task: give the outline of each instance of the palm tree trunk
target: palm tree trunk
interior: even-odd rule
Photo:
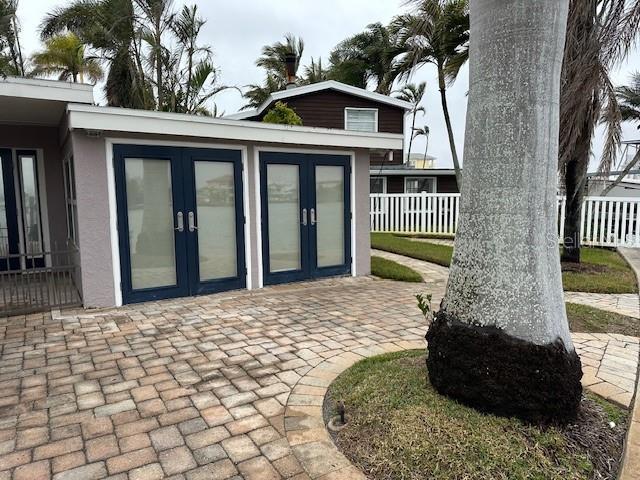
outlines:
[[[585,194],[589,153],[591,146],[591,138],[592,130],[585,124],[582,135],[576,142],[571,158],[567,161],[564,174],[566,202],[565,211],[563,245],[561,257],[562,262],[580,263],[581,253],[581,220],[582,206]]]
[[[412,122],[412,127],[411,129],[409,142],[407,155],[406,160],[406,164],[409,164],[412,145],[414,137],[415,122],[416,120],[417,111],[414,109],[413,113]]]
[[[14,13],[12,19],[13,31],[14,29],[15,42],[17,50],[17,55],[19,63],[19,69],[17,69],[21,76],[25,76],[24,62],[21,49],[18,26],[17,25],[16,14]]]
[[[425,136],[426,138],[425,149],[424,156],[424,160],[426,166],[427,155],[429,143],[429,133],[428,132]]]
[[[427,334],[429,353],[427,363],[431,382],[438,391],[482,410],[534,420],[556,420],[565,422],[574,417],[581,398],[581,365],[570,336],[564,305],[556,229],[557,216],[556,197],[560,80],[566,23],[569,0],[471,0],[470,90],[465,141],[465,181],[463,185],[459,225],[445,298]]]
[[[156,78],[158,93],[158,101],[157,110],[163,110],[164,92],[163,81],[162,54],[161,33],[162,11],[159,11],[154,21],[156,41]]]
[[[462,190],[462,176],[453,133],[446,95],[446,86],[444,70],[444,65],[438,65],[438,77],[441,100],[442,107],[446,125],[448,136],[456,178],[458,189]]]

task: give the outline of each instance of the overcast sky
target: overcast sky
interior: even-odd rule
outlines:
[[[264,73],[254,65],[263,45],[280,40],[286,31],[301,36],[306,43],[302,65],[307,64],[312,56],[326,61],[332,47],[345,38],[363,30],[368,24],[379,21],[385,24],[395,15],[404,9],[402,0],[198,0],[175,0],[176,6],[197,3],[201,15],[208,21],[201,33],[201,42],[212,46],[223,84],[240,86],[262,82]],[[418,126],[428,125],[431,132],[429,153],[437,158],[437,167],[451,167],[451,158],[438,94],[435,68],[423,67],[414,74],[412,82],[427,81],[427,93],[423,102],[427,114],[416,122]],[[24,50],[29,54],[41,47],[37,29],[46,12],[57,6],[69,3],[62,0],[21,0],[18,12],[22,27],[22,39]],[[468,83],[468,69],[464,67],[454,85],[448,89],[448,99],[459,156],[463,150],[464,130]],[[244,105],[244,101],[236,91],[226,91],[215,97],[218,108],[228,114],[237,111]],[[637,49],[613,76],[614,84],[627,83],[631,72],[640,69],[640,54]],[[625,125],[623,139],[639,139],[640,132],[631,126]],[[594,144],[594,155],[599,158],[602,141],[599,131]],[[416,140],[412,151],[424,153],[424,140]],[[96,100],[103,100],[102,90],[96,86]]]

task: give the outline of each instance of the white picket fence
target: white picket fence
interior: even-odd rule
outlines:
[[[459,214],[460,194],[370,194],[370,225],[373,232],[420,233],[455,235]],[[582,210],[581,227],[581,241],[583,245],[614,247],[621,246],[640,247],[640,198],[608,197],[592,197],[585,198]],[[564,236],[564,220],[566,201],[564,197],[558,196],[558,233],[560,241]]]

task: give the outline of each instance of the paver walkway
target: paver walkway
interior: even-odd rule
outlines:
[[[625,406],[629,406],[633,396],[639,360],[639,341],[636,337],[614,334],[595,334],[573,333],[572,337],[583,364],[583,385],[602,396]],[[436,307],[444,294],[448,272],[448,268],[388,252],[372,249],[372,254],[409,266],[421,274],[429,286],[428,290],[434,294],[434,304]],[[608,295],[586,294],[567,292],[564,297],[568,301],[584,304],[639,318],[640,314],[638,295],[614,295],[625,299],[617,304],[612,299],[604,300],[600,297],[614,297]],[[618,305],[618,309],[613,308]]]
[[[640,319],[640,312],[638,294],[606,294],[579,292],[565,292],[565,299],[567,302],[580,304],[624,315],[635,318]]]

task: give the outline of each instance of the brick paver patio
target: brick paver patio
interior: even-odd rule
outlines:
[[[426,324],[414,304],[415,286],[363,278],[344,278],[324,281],[145,304],[91,313],[42,314],[0,319],[0,479],[135,479],[169,478],[193,480],[237,477],[246,479],[307,478],[284,436],[284,407],[295,384],[316,365],[343,352],[367,348],[377,344],[396,342],[403,349],[422,341]]]
[[[105,478],[123,480],[167,478],[177,479],[336,479],[324,464],[326,459],[315,457],[313,431],[310,436],[286,433],[303,425],[288,418],[307,408],[316,409],[321,397],[316,394],[335,375],[325,370],[326,361],[422,346],[426,325],[414,302],[417,291],[433,292],[435,308],[444,292],[444,282],[435,277],[429,286],[362,278],[344,278],[144,304],[95,312],[77,311],[0,319],[0,480],[21,479],[91,480]],[[434,267],[431,275],[443,272]]]

